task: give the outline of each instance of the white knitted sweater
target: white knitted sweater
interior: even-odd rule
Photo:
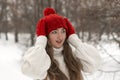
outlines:
[[[22,70],[24,74],[34,79],[43,80],[45,79],[47,75],[47,71],[49,68],[51,64],[51,63],[50,59],[45,50],[46,41],[47,39],[43,36],[38,39],[39,41],[35,43],[40,44],[42,44],[42,46],[37,45],[33,47],[32,47],[26,51],[26,52],[23,58],[24,61],[22,66]],[[79,38],[78,38],[76,34],[71,35],[68,39],[68,43],[69,43],[74,47],[73,51],[73,55],[81,60],[81,62],[83,66],[83,71],[86,72],[90,72],[88,73],[96,71],[99,67],[101,63],[101,58],[97,50],[92,46],[85,43],[82,43]],[[63,47],[59,48],[61,49],[57,49],[53,48],[54,52],[54,58],[58,61],[60,70],[69,78],[68,72],[68,68],[67,70],[63,57],[63,55],[61,53],[61,52],[63,49]]]
[[[59,49],[53,48],[54,52],[54,57],[59,63],[59,67],[62,72],[69,78],[68,74],[69,76],[68,71],[68,70],[64,61],[64,58],[62,54],[63,47],[62,47]]]

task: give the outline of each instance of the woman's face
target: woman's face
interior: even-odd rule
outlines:
[[[62,47],[64,42],[66,38],[66,30],[63,28],[58,28],[58,29],[51,31],[48,36],[48,43],[54,47],[54,48],[58,48]]]

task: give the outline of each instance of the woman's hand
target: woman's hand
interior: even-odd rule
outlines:
[[[68,28],[68,32],[67,33],[69,38],[70,35],[75,34],[75,30],[71,23],[70,24],[70,20],[69,22],[67,18],[65,18],[66,24]]]
[[[37,36],[42,36],[40,35],[46,36],[45,27],[45,20],[44,19],[40,19],[37,24],[36,27],[36,32]]]

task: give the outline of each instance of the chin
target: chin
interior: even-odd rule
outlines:
[[[54,47],[58,49],[62,47],[63,46],[56,46]]]
[[[62,47],[54,47],[58,49]]]

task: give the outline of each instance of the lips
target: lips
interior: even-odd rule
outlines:
[[[62,44],[62,40],[57,40],[59,41],[55,41],[60,44],[61,42]]]

